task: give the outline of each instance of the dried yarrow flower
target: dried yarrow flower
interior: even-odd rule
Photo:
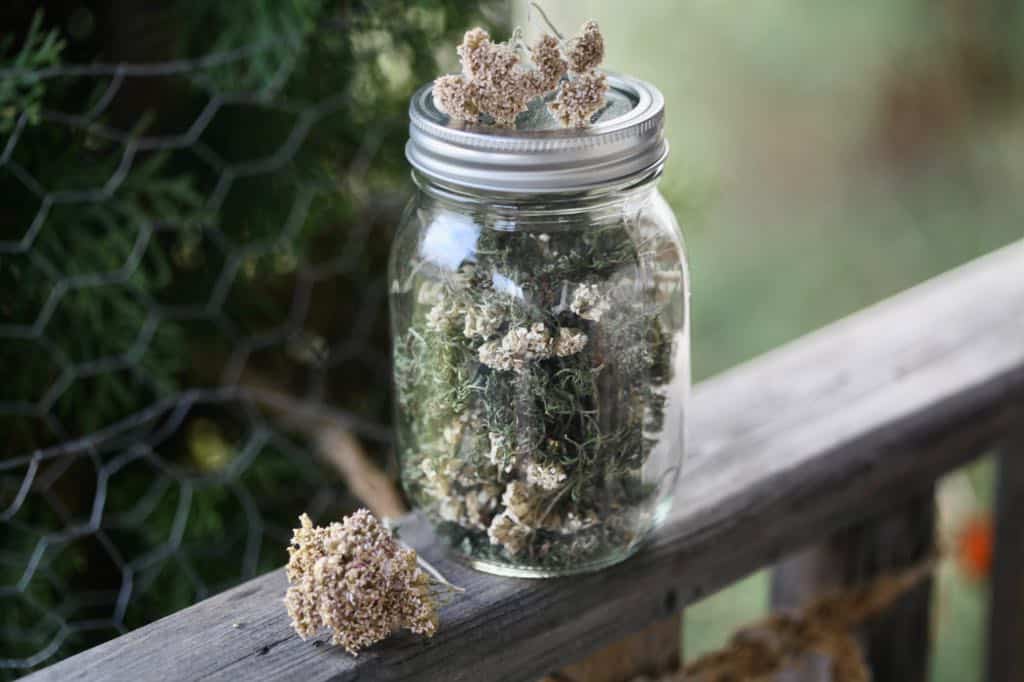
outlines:
[[[581,74],[597,68],[604,59],[604,40],[596,21],[590,20],[581,27],[580,34],[569,41],[568,50],[568,69],[575,74]]]
[[[518,52],[508,44],[491,42],[489,34],[481,28],[475,28],[465,33],[462,44],[457,49],[462,66],[462,75],[443,76],[436,80],[433,91],[435,106],[456,120],[475,121],[482,114],[488,114],[497,126],[514,126],[516,116],[527,109],[528,103],[542,93],[532,72],[522,67]]]
[[[481,28],[477,27],[467,31],[464,35],[462,44],[456,49],[459,55],[463,73],[467,79],[483,82],[488,79],[489,71],[506,73],[518,63],[518,56],[511,49],[499,50],[499,44],[491,42],[489,33]]]
[[[578,74],[574,79],[563,82],[554,101],[548,103],[548,108],[565,127],[585,127],[589,124],[593,115],[604,106],[605,96],[608,89],[607,75],[594,71]]]
[[[478,358],[480,362],[492,368],[505,371],[512,370],[521,371],[532,361],[551,357],[554,343],[544,324],[536,323],[528,327],[516,327],[509,330],[502,339],[485,342],[478,350]]]
[[[360,650],[386,638],[394,631],[404,628],[418,634],[433,636],[438,624],[438,577],[423,571],[415,551],[400,544],[384,526],[367,510],[361,509],[337,523],[315,528],[306,513],[300,517],[301,527],[294,530],[289,552],[287,575],[290,585],[284,600],[295,631],[305,640],[326,629],[332,633],[332,643],[341,645],[354,656]]]
[[[462,75],[445,75],[436,79],[432,91],[435,103],[438,109],[447,113],[451,118],[464,121],[473,121],[480,115],[479,104],[480,94],[476,85],[466,80]]]
[[[488,537],[491,544],[503,546],[510,555],[517,555],[526,548],[528,540],[533,533],[532,529],[516,521],[506,511],[494,517],[488,529]]]
[[[597,322],[601,320],[604,314],[610,307],[610,303],[596,284],[581,284],[574,292],[570,306],[570,310],[581,318]]]
[[[559,42],[554,36],[544,34],[530,50],[531,58],[536,68],[532,73],[535,87],[540,93],[545,93],[555,89],[567,71],[567,64],[560,53]]]
[[[555,340],[553,346],[553,351],[556,356],[561,357],[565,357],[576,354],[583,349],[586,345],[588,338],[586,334],[580,330],[566,327],[559,328],[559,335]]]
[[[595,21],[584,23],[581,34],[567,43],[567,55],[563,55],[562,45],[556,37],[546,34],[528,49],[534,68],[529,68],[522,63],[519,52],[512,44],[494,42],[486,31],[478,27],[466,32],[458,49],[463,74],[442,76],[435,80],[433,95],[435,106],[456,121],[476,122],[485,114],[497,126],[514,127],[517,116],[527,110],[531,101],[558,90],[558,94],[551,106],[552,113],[566,126],[584,126],[603,103],[608,82],[594,71],[604,57],[603,38]],[[513,43],[520,45],[518,30]],[[574,74],[573,78],[565,80],[568,72]]]

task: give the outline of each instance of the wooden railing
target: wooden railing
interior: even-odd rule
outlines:
[[[401,536],[466,592],[442,610],[440,632],[431,640],[400,635],[355,657],[321,642],[302,642],[290,629],[281,599],[286,587],[283,571],[278,570],[36,673],[36,680],[224,679],[229,680],[531,680],[590,655],[593,651],[680,611],[689,604],[758,569],[780,562],[773,585],[777,605],[787,605],[826,585],[855,582],[917,560],[931,549],[934,518],[933,486],[939,476],[987,452],[998,452],[1001,467],[988,667],[990,680],[1024,681],[1024,303],[1024,241],[944,275],[699,385],[689,406],[689,451],[673,513],[646,549],[624,563],[593,575],[540,581],[505,579],[474,572],[446,558],[421,518],[406,517]],[[927,652],[929,591],[926,585],[903,599],[865,635],[867,655],[879,680],[923,680]]]

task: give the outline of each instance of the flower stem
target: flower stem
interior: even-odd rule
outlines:
[[[559,40],[564,40],[564,37],[556,28],[539,4],[535,2],[531,2],[529,5],[537,11],[546,25]]]

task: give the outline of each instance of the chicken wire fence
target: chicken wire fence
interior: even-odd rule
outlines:
[[[34,17],[0,47],[0,351],[6,377],[0,388],[0,419],[4,436],[0,472],[0,677],[14,677],[155,619],[280,564],[298,513],[329,519],[352,508],[333,453],[317,446],[326,431],[349,433],[372,456],[388,459],[390,410],[385,268],[390,233],[409,187],[404,163],[405,107],[413,87],[442,69],[435,58],[470,21],[498,22],[503,9],[446,1],[329,4],[311,1],[295,3],[241,3],[154,15]],[[129,55],[131,60],[86,60],[90,43],[104,54]]]

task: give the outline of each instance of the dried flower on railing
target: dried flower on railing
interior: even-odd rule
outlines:
[[[439,590],[456,589],[422,564],[413,549],[403,546],[367,509],[361,509],[337,523],[315,528],[307,514],[300,516],[301,527],[293,531],[287,574],[290,585],[284,600],[295,631],[305,640],[326,629],[332,633],[332,643],[339,644],[354,655],[360,650],[386,638],[393,632],[402,628],[430,637],[435,633],[438,623]]]
[[[458,49],[463,74],[441,76],[434,82],[433,95],[436,107],[458,121],[480,122],[482,117],[497,126],[514,127],[518,115],[526,111],[533,100],[554,95],[548,106],[554,116],[565,126],[584,127],[603,105],[608,86],[606,77],[596,70],[604,56],[604,41],[596,22],[588,21],[577,36],[566,42],[546,33],[528,49],[533,69],[523,64],[520,54],[523,48],[518,30],[508,43],[493,42],[487,32],[479,27],[468,31]]]

